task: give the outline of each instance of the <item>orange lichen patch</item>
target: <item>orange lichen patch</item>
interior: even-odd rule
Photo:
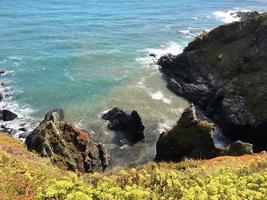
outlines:
[[[85,131],[80,131],[80,132],[79,136],[78,136],[81,141],[85,143],[89,142],[90,138],[89,133]]]
[[[227,156],[217,157],[207,161],[204,163],[210,167],[216,167],[219,165],[227,165],[230,167],[237,166],[241,166],[251,164],[257,162],[263,161],[267,159],[267,153],[262,153],[264,154],[260,154],[246,155],[237,157]]]

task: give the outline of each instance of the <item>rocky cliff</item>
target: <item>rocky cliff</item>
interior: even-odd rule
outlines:
[[[158,161],[167,161],[177,162],[181,161],[186,158],[197,159],[208,159],[219,156],[239,156],[253,153],[253,145],[251,144],[240,141],[236,141],[224,148],[216,148],[214,144],[214,135],[215,125],[212,123],[198,119],[196,115],[195,107],[191,104],[188,108],[186,108],[181,117],[178,121],[176,125],[170,130],[166,131],[161,134],[156,146],[157,153],[155,160]]]
[[[267,148],[267,54],[267,14],[262,14],[255,17],[242,21],[224,25],[217,28],[209,32],[204,32],[193,41],[184,49],[183,53],[177,56],[169,55],[164,56],[159,59],[158,64],[162,66],[162,71],[164,74],[169,88],[178,95],[186,98],[190,101],[198,105],[205,111],[207,115],[213,118],[216,123],[220,124],[225,135],[235,140],[238,139],[252,143],[257,151]]]

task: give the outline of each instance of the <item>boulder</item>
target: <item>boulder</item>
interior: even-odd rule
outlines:
[[[2,93],[0,93],[0,101],[3,100],[4,97]]]
[[[27,137],[25,142],[29,150],[33,150],[43,157],[48,157],[52,163],[63,169],[72,170],[78,172],[86,172],[103,171],[110,165],[111,161],[110,155],[107,148],[104,144],[99,143],[95,143],[91,138],[89,133],[85,131],[80,130],[73,125],[65,121],[63,121],[64,117],[63,110],[57,110],[50,111],[50,112],[46,114],[45,118],[41,124]]]
[[[239,156],[249,154],[253,154],[253,145],[249,143],[246,143],[241,141],[237,141],[231,144],[225,149],[225,153],[224,153],[225,155],[234,156]]]
[[[158,60],[158,64],[161,65],[161,72],[164,74],[167,85],[174,93],[187,99],[191,102],[199,106],[205,113],[209,117],[222,128],[223,133],[232,140],[241,140],[253,144],[254,149],[258,152],[267,149],[267,136],[266,132],[267,126],[267,78],[267,70],[266,66],[267,58],[267,13],[248,18],[247,20],[232,23],[221,26],[209,32],[203,33],[194,39],[184,50],[181,54],[176,56],[170,55],[163,56]]]
[[[190,107],[186,108],[181,117],[177,123],[177,125],[170,130],[162,133],[157,143],[156,150],[157,152],[155,160],[158,161],[166,161],[179,162],[185,158],[202,159],[208,159],[214,157],[216,154],[216,150],[213,139],[214,129],[214,125],[206,121],[202,121],[197,119],[194,106],[192,104]]]
[[[104,114],[101,118],[108,121],[108,128],[115,131],[120,131],[124,132],[126,137],[129,141],[132,145],[133,144],[143,139],[144,139],[144,132],[145,128],[139,115],[137,111],[132,111],[130,115],[119,108],[115,107],[113,109]]]
[[[16,118],[17,118],[17,115],[14,113],[8,110],[0,110],[0,119],[2,119],[4,121],[11,121]]]

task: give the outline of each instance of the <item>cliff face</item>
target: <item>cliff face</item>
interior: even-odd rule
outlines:
[[[158,60],[158,64],[162,66],[162,71],[166,77],[169,88],[178,95],[186,98],[190,101],[198,105],[211,117],[222,126],[224,133],[234,139],[239,139],[253,143],[256,150],[261,150],[267,148],[267,71],[267,14],[263,14],[245,21],[237,22],[221,26],[207,33],[203,33],[194,40],[184,49],[183,53],[177,56],[170,55],[164,56]]]

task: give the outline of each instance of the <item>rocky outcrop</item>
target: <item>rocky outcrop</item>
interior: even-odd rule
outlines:
[[[141,118],[137,112],[138,111],[132,111],[130,115],[119,108],[116,107],[111,110],[104,114],[103,114],[101,118],[108,121],[108,128],[115,131],[121,131],[124,133],[128,141],[133,144],[143,139],[144,139],[144,132],[145,128],[142,122]]]
[[[256,11],[252,11],[244,12],[240,11],[232,14],[230,15],[237,17],[242,21],[244,21],[257,16],[261,14],[260,13]]]
[[[213,139],[214,128],[213,124],[206,121],[197,120],[195,110],[193,104],[183,112],[183,113],[176,126],[169,131],[165,132],[161,134],[156,147],[157,152],[155,161],[171,161],[176,162],[180,161],[185,158],[204,159],[211,158],[215,156],[216,150]]]
[[[155,160],[158,161],[166,161],[179,162],[185,158],[200,159],[208,159],[219,156],[239,156],[253,153],[253,145],[251,144],[240,141],[236,141],[229,145],[225,148],[219,148],[215,147],[213,137],[215,128],[214,124],[204,121],[197,119],[195,109],[192,103],[190,107],[186,108],[178,122],[176,126],[169,131],[163,132],[160,136],[158,140],[156,148],[157,152]]]
[[[18,117],[17,116],[15,113],[14,113],[8,110],[0,110],[0,120],[6,121],[10,121]]]
[[[177,56],[167,55],[159,59],[158,64],[162,66],[161,70],[164,74],[169,88],[178,95],[186,98],[190,101],[200,106],[205,112],[210,117],[221,126],[224,133],[226,135],[234,140],[240,140],[252,143],[257,152],[267,148],[267,136],[266,132],[267,128],[267,78],[267,70],[266,66],[267,58],[267,14],[262,14],[250,19],[221,26],[209,32],[204,32],[199,36],[184,49],[183,53]]]
[[[105,145],[98,143],[93,142],[88,132],[80,130],[73,125],[65,121],[64,122],[64,117],[63,110],[57,109],[46,114],[45,118],[35,130],[27,137],[25,142],[29,150],[34,150],[39,154],[44,157],[48,157],[51,161],[53,163],[61,168],[76,171],[82,172],[86,172],[101,171],[106,169],[109,165],[111,161],[110,155]]]

